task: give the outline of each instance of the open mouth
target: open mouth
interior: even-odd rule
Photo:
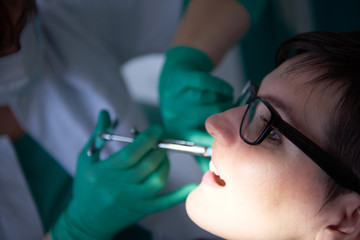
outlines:
[[[217,170],[213,164],[211,160],[209,164],[209,169],[212,173],[216,183],[221,186],[222,186],[222,187],[226,185],[225,181],[221,178]]]

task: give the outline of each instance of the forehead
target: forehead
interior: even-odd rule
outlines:
[[[320,145],[324,145],[325,136],[329,118],[332,114],[338,100],[339,94],[334,87],[327,87],[322,83],[310,84],[311,81],[322,73],[320,69],[317,71],[301,71],[292,72],[287,70],[302,58],[299,56],[286,61],[264,78],[259,90],[258,95],[267,99],[270,103],[274,104],[282,117],[288,122]],[[283,106],[278,106],[278,102]]]

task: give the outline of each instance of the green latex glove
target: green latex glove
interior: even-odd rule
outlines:
[[[209,116],[223,111],[229,108],[233,105],[233,89],[231,85],[221,79],[211,75],[211,71],[213,68],[213,64],[210,58],[205,54],[197,49],[185,46],[178,46],[169,49],[166,54],[166,60],[161,73],[159,88],[160,106],[163,123],[170,138],[175,138],[190,141],[207,146],[211,146],[213,139],[205,130],[205,121]],[[203,171],[208,171],[208,158],[197,158]]]
[[[159,126],[152,126],[137,136],[133,143],[127,145],[119,151],[100,161],[98,151],[89,158],[87,151],[90,143],[97,134],[107,129],[110,125],[110,118],[108,112],[102,111],[99,115],[97,126],[89,142],[79,154],[76,174],[74,179],[73,198],[68,207],[55,224],[50,231],[52,239],[84,239],[88,240],[111,239],[116,233],[148,215],[170,207],[185,200],[189,192],[197,186],[190,184],[170,193],[159,195],[158,193],[166,186],[169,169],[169,164],[164,150],[154,148],[163,133],[163,129]]]

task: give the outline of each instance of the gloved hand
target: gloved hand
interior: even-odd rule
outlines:
[[[233,89],[231,85],[221,79],[211,75],[211,71],[213,68],[213,64],[210,58],[204,53],[194,48],[186,46],[178,46],[169,49],[166,54],[166,59],[161,74],[159,87],[160,107],[163,121],[166,131],[170,138],[175,138],[190,141],[207,146],[211,146],[213,139],[205,130],[205,121],[209,116],[223,111],[233,106]],[[197,158],[201,168],[204,172],[208,170],[208,158]]]
[[[108,112],[102,111],[99,115],[97,126],[89,142],[79,154],[76,174],[74,179],[73,198],[65,211],[59,218],[50,231],[52,239],[80,239],[93,240],[110,239],[119,231],[148,215],[170,207],[185,200],[189,192],[195,188],[196,184],[190,184],[170,193],[158,195],[159,191],[166,185],[169,169],[169,164],[164,150],[153,148],[163,133],[161,126],[152,126],[137,136],[133,143],[127,145],[119,151],[111,155],[103,161],[99,161],[99,152],[95,153],[90,157],[86,154],[90,143],[95,136],[109,127],[110,119]]]

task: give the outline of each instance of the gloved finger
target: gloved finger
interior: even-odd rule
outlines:
[[[179,71],[174,70],[171,76],[167,76],[166,79],[161,79],[160,86],[160,90],[163,95],[166,96],[169,94],[173,94],[177,95],[189,90],[189,89],[193,89],[202,92],[208,92],[214,95],[218,95],[232,98],[233,94],[233,87],[227,82],[206,72],[196,71],[189,71],[181,69],[175,69]],[[184,78],[192,80],[190,81],[184,81]]]
[[[129,183],[125,183],[121,177],[122,173],[118,173],[118,178],[112,178],[107,176],[110,174],[115,177],[116,170],[109,173],[106,172],[105,178],[102,178],[102,181],[106,181],[111,184],[106,185],[107,192],[111,193],[111,195],[115,198],[124,200],[129,199],[133,199],[130,201],[139,201],[145,199],[153,198],[160,191],[164,188],[166,184],[168,179],[169,167],[169,161],[166,160],[162,162],[158,168],[142,183],[138,184]],[[99,177],[99,174],[94,174],[94,176]],[[104,174],[104,171],[100,171],[100,174]],[[127,198],[124,196],[129,196]]]
[[[172,97],[169,96],[168,99],[175,101],[179,99],[183,102],[189,103],[190,104],[192,100],[192,105],[188,105],[191,106],[196,106],[201,105],[205,106],[212,105],[216,107],[219,104],[224,104],[224,103],[228,104],[229,107],[233,106],[234,102],[232,93],[224,94],[220,94],[216,92],[208,90],[205,90],[193,88],[190,88],[183,91],[176,95],[172,95]]]
[[[133,142],[123,147],[120,151],[116,152],[100,163],[103,167],[113,169],[123,170],[131,167],[143,158],[149,151],[153,150],[163,133],[163,128],[159,125],[153,125],[138,135]]]
[[[88,156],[88,152],[89,148],[93,141],[97,141],[95,139],[99,133],[104,131],[108,128],[111,123],[110,115],[109,114],[106,110],[102,110],[98,115],[98,119],[94,131],[93,131],[89,140],[85,146],[82,150],[79,157],[79,161],[83,160],[89,163],[96,162],[99,160],[99,152],[96,152],[91,155],[93,156]],[[102,143],[96,142],[94,143],[96,144],[100,144]]]
[[[209,166],[210,158],[208,157],[201,157],[195,156],[195,160],[196,160],[202,172],[204,173],[208,171],[209,171]]]
[[[201,145],[208,146],[208,147],[212,146],[212,145],[214,138],[208,133],[204,130],[205,131],[197,130],[186,130],[182,132],[179,132],[178,135],[181,140],[184,140],[192,142],[196,144]]]
[[[143,189],[142,194],[143,198],[151,198],[154,196],[166,186],[168,180],[169,170],[169,161],[163,161],[162,163],[157,170],[152,173],[142,184]]]
[[[124,196],[131,195],[130,199],[143,199],[147,198],[152,197],[158,193],[162,189],[163,189],[167,182],[169,170],[169,162],[167,158],[163,158],[156,169],[146,176],[139,177],[135,177],[135,179],[130,180],[125,178],[134,178],[129,174],[127,174],[128,170],[122,171],[104,171],[104,169],[99,169],[99,163],[96,167],[94,177],[100,177],[102,181],[109,183],[106,187],[108,191],[112,193],[112,195],[125,199]],[[135,183],[136,178],[138,179],[140,183]],[[159,149],[159,152],[164,151]]]
[[[182,91],[177,94],[173,93],[172,95],[166,96],[162,96],[163,100],[161,103],[161,108],[167,109],[171,112],[178,112],[183,109],[189,112],[187,108],[196,108],[201,107],[203,112],[204,110],[207,115],[209,112],[216,111],[213,113],[218,113],[218,111],[222,111],[232,107],[234,104],[232,93],[231,95],[220,95],[210,91],[204,91],[200,89],[195,89],[189,88],[183,91]],[[195,114],[200,115],[203,113],[201,112],[195,112]]]
[[[184,202],[190,192],[194,190],[198,185],[196,184],[188,184],[172,192],[164,194],[160,196],[158,196],[153,199],[149,200],[148,205],[152,207],[150,208],[151,212],[156,212],[167,209],[182,202]]]
[[[129,183],[137,184],[141,183],[147,179],[153,172],[157,170],[164,161],[167,161],[166,155],[166,151],[162,149],[156,149],[152,151],[151,151],[136,164],[132,167],[126,170],[121,173],[121,178],[125,180],[122,181]]]
[[[196,105],[189,103],[189,105],[185,106],[184,106],[176,111],[176,113],[180,114],[182,112],[178,110],[180,110],[185,111],[187,114],[187,118],[191,118],[187,120],[187,124],[195,123],[195,124],[199,124],[200,122],[205,123],[206,119],[210,116],[217,113],[222,112],[230,108],[234,104],[230,101],[227,102],[220,102],[213,104],[206,104]],[[177,121],[179,121],[178,118]]]
[[[232,98],[234,89],[233,88],[229,83],[217,77],[205,72],[196,71],[195,73],[195,71],[191,73],[191,81],[178,81],[178,87],[179,89],[186,88],[192,88],[199,89],[202,91],[208,91],[212,93],[212,94],[215,92],[222,95],[227,96]]]
[[[161,105],[162,116],[165,121],[164,122],[167,129],[175,129],[173,130],[180,129],[182,130],[187,129],[193,129],[197,127],[204,126],[206,119],[210,116],[217,113],[222,112],[230,108],[234,104],[230,101],[226,102],[219,102],[215,104],[199,104],[187,103],[186,100],[178,100],[183,103],[185,103],[180,106],[175,106],[176,103],[172,104],[169,100],[165,105],[165,103]],[[178,120],[183,118],[184,114],[186,114],[186,120],[182,121]],[[178,125],[180,128],[175,127]]]

